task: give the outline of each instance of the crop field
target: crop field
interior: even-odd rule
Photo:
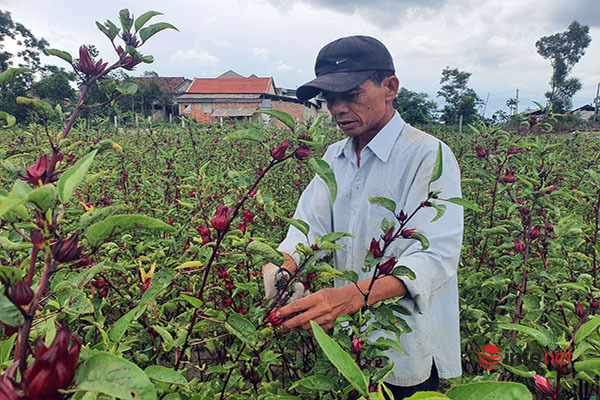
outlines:
[[[109,115],[84,116],[88,109],[109,106],[118,109],[117,99],[136,93],[137,84],[113,79],[108,73],[154,60],[136,50],[154,34],[174,26],[163,22],[143,27],[158,12],[147,12],[134,20],[126,9],[118,14],[123,31],[112,22],[97,25],[112,43],[118,59],[113,65],[95,60],[90,47],[80,46],[78,60],[62,50],[47,50],[72,66],[79,81],[77,102],[55,107],[37,98],[18,96],[14,103],[26,109],[27,124],[0,109],[0,400],[83,400],[384,399],[384,381],[394,367],[387,355],[412,328],[403,317],[411,313],[395,299],[369,304],[370,290],[377,279],[391,275],[413,280],[419,278],[408,266],[398,265],[388,248],[394,240],[417,240],[425,252],[430,242],[412,217],[428,208],[437,224],[450,203],[464,208],[464,233],[458,275],[463,376],[441,382],[440,392],[417,393],[412,399],[598,399],[600,389],[600,134],[561,130],[552,111],[505,127],[473,123],[461,131],[441,124],[421,127],[450,146],[458,161],[462,177],[462,197],[447,198],[439,182],[443,166],[441,144],[429,179],[428,194],[411,209],[401,210],[391,198],[373,197],[368,200],[390,213],[379,223],[380,237],[374,237],[364,259],[364,272],[372,274],[371,285],[364,293],[364,305],[356,314],[340,316],[328,331],[311,320],[310,330],[284,329],[278,312],[298,287],[312,293],[332,286],[335,278],[356,284],[359,274],[334,268],[333,253],[345,249],[337,242],[352,240],[346,232],[333,232],[311,240],[309,223],[292,217],[302,191],[316,175],[325,182],[333,205],[337,191],[336,175],[321,157],[329,145],[344,138],[340,130],[323,115],[312,121],[298,121],[280,110],[261,110],[259,119],[202,124],[184,116],[176,123],[142,119],[137,124],[121,119],[116,127]],[[292,225],[309,240],[297,246],[298,268],[270,299],[265,294],[262,267],[268,263],[280,264],[288,259],[276,249]],[[32,69],[9,68],[0,74],[0,89]],[[92,91],[103,100],[85,100]],[[123,40],[125,48],[114,44],[115,37]],[[373,330],[387,334],[374,339]]]

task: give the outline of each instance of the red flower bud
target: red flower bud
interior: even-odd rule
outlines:
[[[416,229],[403,229],[400,234],[403,238],[410,238],[412,234],[416,233]]]
[[[554,388],[548,379],[543,377],[539,375],[535,375],[534,378],[536,387],[545,395],[550,397],[553,398],[555,394],[555,390]]]
[[[252,223],[253,221],[254,216],[253,212],[249,210],[246,210],[243,212],[242,219],[245,223]]]
[[[369,252],[372,253],[375,258],[381,258],[383,255],[383,253],[380,247],[379,241],[377,241],[374,237],[371,242]]]
[[[231,297],[225,297],[222,302],[223,306],[226,307],[230,307],[233,303]]]
[[[530,232],[529,235],[531,239],[535,239],[539,237],[541,232],[541,227],[540,225],[536,225]]]
[[[51,250],[55,260],[61,263],[65,263],[73,261],[81,258],[81,254],[82,250],[79,246],[78,242],[79,236],[79,232],[75,232],[72,236],[65,240],[62,236],[51,246]]]
[[[406,213],[405,213],[402,209],[398,215],[397,214],[397,219],[401,222],[405,221],[407,218],[408,217]]]
[[[516,252],[523,253],[525,250],[525,245],[517,239],[514,239],[513,242],[514,248]]]
[[[283,319],[277,316],[277,312],[279,311],[279,308],[275,309],[277,310],[273,310],[269,313],[268,317],[269,321],[273,326],[277,326],[281,325],[284,321]]]
[[[393,270],[394,266],[395,268],[396,261],[395,257],[391,257],[391,258],[384,262],[379,265],[379,272],[382,274],[386,275],[390,274]]]
[[[392,241],[394,236],[395,227],[391,227],[382,237],[382,238],[386,244]]]
[[[196,229],[198,233],[202,236],[208,236],[210,233],[210,231],[208,227],[204,226],[200,225],[202,226],[197,227]]]
[[[39,400],[54,400],[59,399],[62,395],[57,391],[60,389],[66,389],[71,383],[75,374],[81,343],[78,338],[70,333],[66,327],[63,327],[57,334],[47,351],[35,351],[38,355],[34,362],[26,371],[24,375],[25,391],[28,398]]]
[[[487,152],[480,146],[478,146],[474,149],[476,150],[477,157],[481,158],[485,158],[487,156]]]
[[[515,182],[515,176],[514,172],[506,170],[505,175],[503,178],[503,182],[506,183],[511,183]]]
[[[7,294],[7,298],[14,304],[20,306],[24,306],[29,304],[33,299],[34,293],[30,286],[23,280],[19,280],[13,285],[8,288]]]
[[[275,160],[279,161],[283,159],[287,150],[290,146],[290,142],[286,140],[285,140],[279,144],[276,148],[271,151],[271,155]]]
[[[101,58],[95,65],[90,55],[86,46],[82,45],[79,50],[79,63],[76,67],[78,70],[88,76],[96,76],[101,74],[105,69],[108,63],[103,63]]]
[[[583,318],[585,315],[585,308],[582,302],[578,302],[576,306],[575,307],[575,315],[580,318]]]
[[[102,278],[98,278],[93,281],[92,280],[92,285],[97,288],[99,289],[103,288],[106,284],[106,283],[105,279]]]
[[[229,291],[231,291],[235,289],[235,285],[232,281],[228,281],[225,285],[225,289]]]
[[[217,207],[216,213],[211,220],[211,226],[216,229],[223,230],[227,228],[233,210],[231,210],[226,206],[224,204],[220,203]]]
[[[295,157],[299,160],[302,160],[307,158],[311,156],[312,154],[311,150],[307,148],[303,147],[301,147],[297,149],[295,153]]]
[[[34,164],[27,168],[26,173],[24,180],[34,185],[38,185],[41,180],[42,184],[47,183],[48,179],[49,165],[49,159],[47,154],[43,154]]]
[[[362,351],[362,347],[364,343],[364,340],[355,335],[353,338],[352,343],[352,350],[355,354],[360,355],[361,351]]]
[[[142,293],[143,292],[144,292],[150,287],[151,283],[151,279],[149,276],[143,283],[141,286]]]
[[[507,155],[511,155],[516,154],[520,152],[519,148],[515,146],[511,146],[507,152]]]
[[[600,301],[596,300],[593,300],[592,302],[591,300],[590,307],[593,311],[594,310],[598,309],[600,306]]]
[[[537,118],[536,116],[532,116],[531,118],[530,116],[529,122],[528,120],[530,127],[531,127],[535,126],[537,122]]]
[[[220,268],[217,273],[217,276],[222,279],[226,278],[228,276],[228,272],[227,269],[223,268]]]

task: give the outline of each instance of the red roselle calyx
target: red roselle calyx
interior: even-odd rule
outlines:
[[[374,237],[371,242],[369,252],[371,252],[375,258],[381,258],[383,255],[383,253],[380,247],[379,241],[377,241]]]
[[[36,357],[34,362],[26,371],[24,375],[24,387],[27,398],[39,400],[57,400],[63,395],[58,392],[59,389],[66,389],[71,383],[74,377],[80,352],[81,344],[80,340],[74,335],[69,332],[68,328],[62,327],[49,347],[46,351],[42,346],[33,353]]]
[[[382,237],[382,238],[386,244],[392,241],[394,236],[395,227],[391,227]]]
[[[514,239],[513,242],[514,248],[516,252],[523,253],[525,250],[525,246],[522,242],[517,239]]]
[[[197,232],[202,236],[207,236],[210,234],[210,230],[208,227],[204,226],[200,226],[196,228]]]
[[[384,262],[379,265],[379,272],[382,274],[387,275],[391,273],[396,263],[396,261],[395,257],[391,257],[391,258]]]
[[[30,232],[30,238],[33,245],[38,249],[42,249],[44,245],[45,241],[45,239],[43,235],[39,230],[35,229],[31,229]]]
[[[575,315],[580,318],[583,318],[585,315],[585,308],[582,302],[578,302],[576,306],[575,307]]]
[[[555,390],[554,388],[548,379],[543,377],[539,375],[535,375],[534,378],[536,387],[545,395],[550,397],[553,398],[555,394]]]
[[[416,234],[416,229],[410,228],[412,229],[403,229],[400,234],[403,238],[410,238],[415,232]]]
[[[355,354],[360,355],[364,341],[363,339],[355,335],[353,338],[352,343],[352,350]]]
[[[51,246],[51,250],[55,260],[61,263],[67,263],[81,258],[81,254],[82,250],[79,246],[78,240],[80,232],[75,232],[72,236],[65,240],[62,236]]]
[[[278,312],[280,308],[278,308],[276,309],[271,311],[268,316],[269,321],[273,326],[277,326],[281,325],[284,321],[283,319],[278,316],[277,315]]]
[[[535,239],[539,237],[541,232],[541,227],[540,225],[536,225],[530,232],[529,235],[531,239]]]
[[[19,280],[13,285],[8,288],[7,294],[7,298],[14,304],[20,306],[24,306],[29,304],[32,300],[34,296],[34,293],[30,286],[23,280]]]
[[[399,214],[397,216],[398,221],[402,222],[406,220],[408,217],[406,213],[402,210],[401,210]]]
[[[295,153],[295,157],[299,160],[302,160],[307,158],[311,156],[312,154],[311,150],[307,148],[303,147],[301,147],[297,149]]]
[[[514,172],[506,170],[505,175],[503,178],[503,182],[506,183],[514,183],[515,181],[515,176]]]
[[[5,373],[0,379],[0,399],[7,400],[18,400],[19,398],[11,380],[8,377],[8,373]]]
[[[79,63],[76,67],[76,69],[88,76],[97,76],[101,74],[104,70],[109,63],[102,63],[103,60],[101,58],[95,65],[90,55],[86,46],[82,45],[79,50]]]
[[[233,209],[229,209],[228,207],[221,203],[217,207],[216,213],[211,220],[211,226],[216,229],[223,230],[227,228]]]
[[[63,159],[63,154],[60,153],[55,156],[53,161],[49,158],[48,154],[43,154],[34,164],[27,168],[25,177],[23,179],[33,185],[37,185],[40,183],[45,184],[53,182],[57,180],[55,172],[56,163]]]
[[[487,156],[487,152],[480,146],[478,146],[474,149],[476,150],[477,157],[481,158],[485,158]]]
[[[290,147],[291,143],[289,141],[285,140],[279,144],[276,148],[271,151],[271,155],[275,160],[280,161],[285,157],[286,150]]]
[[[245,223],[252,223],[253,221],[254,216],[253,212],[249,210],[246,210],[243,212],[242,219]]]

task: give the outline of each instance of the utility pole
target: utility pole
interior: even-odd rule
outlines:
[[[485,118],[485,114],[486,110],[490,95],[490,92],[488,92],[485,103],[484,104],[483,110],[482,112],[482,116],[480,117]]]
[[[600,90],[600,83],[598,83],[596,94],[594,101],[594,123],[598,122],[597,121],[598,111],[598,98]]]
[[[519,90],[517,87],[516,92],[516,98],[515,111],[515,115],[519,114],[518,113],[519,94]]]

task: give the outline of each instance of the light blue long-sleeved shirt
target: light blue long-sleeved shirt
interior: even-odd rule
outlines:
[[[379,239],[382,233],[380,226],[383,217],[395,222],[391,212],[380,206],[369,202],[368,198],[381,196],[393,199],[398,207],[396,212],[403,210],[409,216],[427,196],[429,183],[437,155],[439,140],[406,124],[397,113],[362,151],[359,168],[352,137],[330,145],[323,158],[331,166],[337,182],[338,194],[332,207],[327,184],[316,175],[301,196],[294,217],[310,224],[309,238],[313,243],[316,237],[332,232],[349,232],[356,238],[344,238],[337,242],[345,251],[335,251],[334,262],[336,268],[354,270],[361,280],[371,277],[371,273],[362,273],[363,261],[373,237]],[[401,277],[410,295],[397,302],[412,312],[412,316],[401,316],[411,328],[413,332],[402,334],[400,344],[405,353],[390,350],[389,356],[396,366],[386,381],[396,386],[413,386],[429,378],[433,358],[441,378],[461,376],[457,270],[463,231],[463,208],[452,203],[437,201],[448,206],[445,215],[431,223],[436,214],[434,207],[421,209],[406,227],[414,228],[428,238],[431,247],[420,252],[421,244],[415,239],[397,239],[388,248],[384,257],[396,256],[398,265],[405,265],[415,272],[416,280]],[[460,172],[455,158],[448,146],[442,143],[443,157],[443,174],[428,190],[441,189],[440,198],[461,197]],[[293,254],[298,243],[307,243],[304,235],[292,226],[278,250]],[[372,342],[385,333],[375,331],[371,336]],[[335,286],[339,287],[350,283],[336,280]]]

